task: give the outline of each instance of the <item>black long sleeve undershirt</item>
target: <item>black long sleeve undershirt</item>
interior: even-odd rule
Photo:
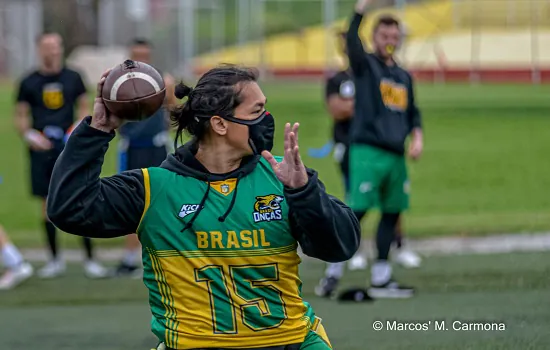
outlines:
[[[349,29],[346,35],[347,54],[349,59],[350,65],[354,76],[359,77],[366,73],[365,72],[369,64],[363,44],[359,35],[359,31],[361,23],[363,19],[363,14],[355,13],[350,23]]]
[[[309,181],[305,188],[298,190],[285,190],[285,196],[288,202],[290,210],[290,220],[292,231],[306,255],[330,262],[336,262],[345,261],[351,258],[359,248],[361,234],[361,230],[359,222],[351,209],[338,199],[326,193],[324,184],[319,180],[316,172],[308,168]]]
[[[52,176],[47,204],[47,213],[49,218],[56,226],[64,231],[72,234],[94,238],[110,238],[127,235],[136,232],[145,204],[145,195],[142,170],[129,171],[109,177],[100,178],[104,157],[107,151],[109,142],[115,137],[115,133],[106,133],[89,126],[91,118],[86,118],[73,132],[55,165]]]
[[[91,118],[87,117],[75,130],[57,161],[53,172],[47,206],[47,212],[50,219],[57,227],[71,234],[96,238],[109,238],[127,235],[136,232],[145,206],[145,194],[142,170],[134,170],[108,177],[99,178],[109,142],[114,138],[114,133],[106,133],[89,126]],[[334,197],[327,194],[315,171],[308,169],[309,180],[307,185],[299,189],[291,189],[285,188],[284,193],[289,205],[291,231],[306,255],[332,262],[347,260],[358,250],[360,237],[360,226],[351,209]]]

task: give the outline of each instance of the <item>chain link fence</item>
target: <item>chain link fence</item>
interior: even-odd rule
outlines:
[[[2,0],[0,2],[0,75],[15,74],[24,71],[33,66],[36,62],[35,38],[43,29],[43,9],[41,0],[22,0],[18,1]]]
[[[240,63],[259,66],[266,74],[300,73],[317,75],[344,64],[343,58],[339,53],[334,31],[345,29],[347,21],[353,10],[355,0],[0,0],[0,74],[14,77],[36,64],[35,36],[43,30],[55,30],[64,37],[67,55],[75,54],[76,48],[86,47],[78,57],[96,55],[98,63],[88,60],[86,65],[109,66],[125,55],[128,42],[135,37],[149,38],[154,44],[154,61],[156,66],[177,76],[191,78],[202,70],[221,62]],[[533,70],[533,80],[550,62],[550,48],[543,43],[550,40],[550,0],[377,0],[376,7],[399,16],[408,35],[398,57],[410,68],[422,70],[468,69],[474,80],[476,70],[488,67],[510,66]],[[368,22],[362,34],[368,43],[372,22]],[[101,54],[115,50],[117,55]]]

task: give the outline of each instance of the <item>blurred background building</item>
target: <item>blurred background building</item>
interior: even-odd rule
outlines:
[[[0,76],[15,77],[35,63],[34,41],[37,34],[43,30],[59,31],[65,39],[67,58],[91,80],[124,57],[126,44],[135,36],[150,38],[155,46],[155,65],[178,76],[191,78],[203,70],[220,62],[241,63],[260,67],[266,76],[322,76],[325,72],[340,67],[345,61],[339,54],[334,31],[346,28],[347,19],[352,12],[355,0],[0,0]],[[540,82],[550,79],[550,45],[543,45],[550,42],[550,0],[378,0],[376,13],[394,13],[403,21],[407,36],[400,53],[400,60],[421,78],[438,81],[455,80],[504,80]],[[372,21],[368,21],[364,28],[364,38],[368,41]]]

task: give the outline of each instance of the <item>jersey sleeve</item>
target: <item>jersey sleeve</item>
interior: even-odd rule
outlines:
[[[410,122],[411,130],[417,128],[422,128],[422,119],[420,111],[417,105],[415,95],[414,82],[412,77],[409,73],[409,96],[408,115]]]
[[[30,96],[28,88],[27,79],[25,79],[21,81],[17,90],[16,99],[16,103],[24,102],[29,103],[30,103]]]
[[[127,235],[136,232],[145,207],[145,199],[144,178],[142,170],[135,170],[126,172],[109,177],[100,178],[105,153],[108,148],[108,143],[115,137],[114,133],[109,134],[93,128],[89,125],[91,118],[87,117],[84,121],[80,123],[71,136],[55,165],[52,176],[47,203],[47,215],[54,225],[66,232],[77,235],[94,238],[109,238]]]
[[[359,222],[352,210],[341,201],[327,193],[315,170],[307,169],[309,180],[307,185],[299,189],[293,189],[285,188],[285,197],[289,206],[289,220],[292,233],[306,255],[328,262],[339,262],[349,260],[359,248],[361,232]]]
[[[354,76],[361,76],[365,74],[365,71],[369,64],[363,44],[359,35],[359,30],[363,19],[363,15],[355,13],[350,23],[349,29],[346,35],[346,40],[347,50],[350,66],[353,72]]]

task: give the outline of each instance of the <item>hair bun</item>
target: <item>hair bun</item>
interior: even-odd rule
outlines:
[[[180,82],[175,88],[175,90],[174,94],[178,99],[182,99],[190,95],[193,90],[192,88],[186,85],[182,82]]]

